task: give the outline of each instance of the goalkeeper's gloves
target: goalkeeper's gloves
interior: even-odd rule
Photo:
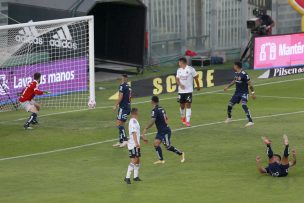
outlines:
[[[42,93],[47,94],[51,94],[51,92],[49,91],[45,91]]]

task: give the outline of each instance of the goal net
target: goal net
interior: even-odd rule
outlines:
[[[0,112],[14,110],[19,108],[19,104],[18,99],[20,94],[33,79],[34,73],[38,72],[42,75],[39,89],[51,93],[35,97],[35,101],[41,103],[44,108],[86,108],[88,105],[93,107],[95,103],[94,70],[94,29],[92,16],[80,17],[38,22],[32,22],[21,24],[2,26],[0,28]]]

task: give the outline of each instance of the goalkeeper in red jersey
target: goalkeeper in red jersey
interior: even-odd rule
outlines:
[[[37,115],[40,109],[40,104],[39,104],[32,99],[37,95],[48,94],[49,92],[44,91],[40,91],[38,88],[40,81],[41,77],[41,73],[35,73],[34,76],[34,80],[30,83],[27,86],[22,92],[20,97],[19,100],[21,107],[23,107],[27,112],[31,112],[32,113],[24,125],[24,128],[27,129],[33,129],[30,127],[30,123],[31,124],[35,125],[38,124],[37,117]]]

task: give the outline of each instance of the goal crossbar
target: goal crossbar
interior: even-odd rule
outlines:
[[[13,110],[18,104],[18,96],[25,89],[27,84],[33,80],[33,73],[40,72],[42,76],[41,83],[41,89],[45,88],[48,91],[52,92],[52,94],[38,97],[38,100],[43,100],[44,106],[49,108],[64,107],[83,108],[89,104],[89,107],[95,107],[95,67],[94,44],[94,16],[79,17],[33,22],[0,26],[0,53],[2,56],[0,62],[0,112],[4,111]]]

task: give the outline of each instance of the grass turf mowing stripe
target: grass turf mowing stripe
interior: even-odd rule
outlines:
[[[98,142],[81,145],[76,146],[72,147],[65,148],[52,150],[50,151],[36,153],[25,155],[16,156],[12,157],[0,158],[0,161],[12,160],[17,159],[30,157],[37,156],[45,155],[54,153],[59,152],[67,151],[76,149],[88,147],[106,143],[114,141],[118,139],[109,139],[111,140],[106,140]],[[281,116],[286,116],[300,114],[304,113],[304,111],[298,111],[296,112],[292,112],[276,114],[262,116],[252,117],[255,119],[260,119],[276,117]],[[194,126],[182,128],[173,129],[172,132],[175,132],[195,128],[207,126],[222,124],[225,122],[223,121],[217,121],[219,122],[214,122],[196,125]],[[247,119],[243,118],[245,119],[238,119],[232,121],[235,122],[247,120]],[[151,132],[146,135],[151,135],[157,133],[155,132]]]
[[[255,87],[260,86],[264,86],[268,85],[277,84],[288,82],[298,81],[300,80],[304,80],[304,78],[295,78],[297,79],[283,80],[277,81],[265,83],[258,84],[254,85]],[[91,109],[77,109],[79,110],[75,110],[60,112],[42,115],[39,115],[39,117],[45,117],[57,115],[61,115],[63,114],[87,111]],[[223,92],[223,90],[216,90],[214,91],[205,92],[194,94],[193,95],[193,96],[197,96],[206,94],[210,94],[219,93]],[[27,119],[27,117],[23,117],[25,118],[20,118],[15,120],[9,121],[4,121],[0,122],[0,124],[5,124],[5,123],[21,121],[22,120]],[[114,107],[112,106],[103,106],[99,107],[96,107],[96,109],[108,109]],[[148,103],[151,101],[149,100],[145,101],[131,103],[134,104],[143,104]],[[175,99],[178,97],[170,97],[166,98],[160,99],[160,101],[171,100],[171,99]]]

